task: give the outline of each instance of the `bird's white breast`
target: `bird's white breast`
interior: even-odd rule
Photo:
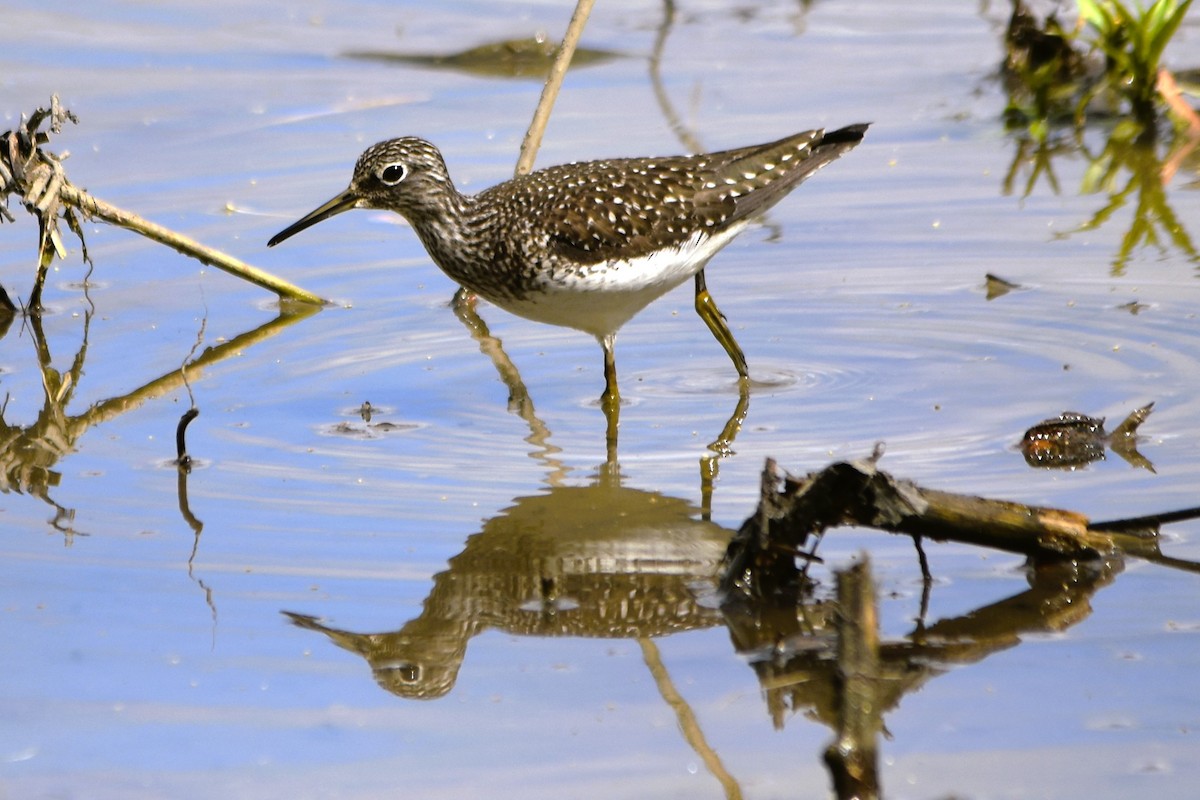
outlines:
[[[651,302],[689,279],[702,269],[710,258],[741,231],[743,223],[711,236],[701,231],[679,247],[661,250],[634,259],[612,260],[570,270],[542,274],[539,278],[539,292],[516,300],[506,299],[498,304],[510,312],[536,321],[578,329],[600,337],[614,332]]]

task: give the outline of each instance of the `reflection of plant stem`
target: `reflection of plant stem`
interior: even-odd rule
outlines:
[[[273,336],[292,324],[317,312],[320,307],[309,305],[296,305],[260,327],[215,346],[210,347],[185,366],[194,373],[230,357],[238,355],[249,346]],[[184,369],[174,369],[169,372],[124,395],[99,402],[77,417],[72,419],[72,425],[87,427],[111,419],[144,402],[184,385]]]
[[[1129,229],[1125,234],[1113,264],[1114,274],[1121,274],[1135,248],[1143,244],[1152,245],[1165,252],[1167,239],[1194,262],[1200,260],[1200,255],[1183,225],[1170,206],[1161,177],[1163,168],[1152,145],[1130,141],[1114,132],[1100,155],[1090,159],[1091,165],[1085,180],[1084,191],[1104,190],[1109,193],[1109,202],[1081,226],[1080,231],[1099,228],[1136,195],[1136,203]],[[1113,191],[1117,176],[1122,169],[1130,171],[1129,181],[1122,189]]]
[[[1183,92],[1173,74],[1165,68],[1161,68],[1158,73],[1156,89],[1163,101],[1168,107],[1185,125],[1189,137],[1194,140],[1200,136],[1200,115],[1188,102],[1183,99]]]
[[[1005,195],[1013,194],[1017,177],[1022,167],[1028,163],[1030,171],[1021,194],[1022,198],[1028,198],[1032,193],[1039,178],[1044,175],[1051,190],[1056,195],[1060,193],[1060,185],[1053,171],[1053,158],[1061,153],[1075,150],[1075,146],[1056,141],[1048,136],[1041,139],[1020,138],[1011,164],[1002,184],[1002,190]]]
[[[194,562],[198,553],[198,549],[203,528],[203,523],[191,513],[187,492],[188,471],[181,468],[178,472],[177,490],[179,507],[181,514],[193,532],[193,546],[187,562],[187,570],[189,578],[195,582],[203,591],[205,595],[205,601],[210,610],[213,625],[212,636],[214,648],[215,641],[217,618],[217,612],[212,590],[203,580],[194,575]]]
[[[84,313],[82,341],[68,372],[62,373],[52,367],[52,357],[44,331],[41,314],[35,313],[27,316],[31,337],[35,345],[45,398],[45,402],[38,424],[34,427],[35,439],[44,439],[52,443],[48,448],[27,445],[20,454],[29,464],[38,463],[47,449],[57,454],[64,452],[74,438],[70,431],[70,419],[66,414],[65,409],[82,375],[88,347],[88,335],[94,306]],[[73,526],[76,511],[61,506],[49,497],[49,485],[41,486],[33,493],[55,506],[56,514],[51,524],[64,534],[66,546],[70,545],[74,536],[79,533]]]
[[[658,29],[649,62],[649,75],[656,99],[668,124],[677,137],[690,152],[702,152],[703,148],[699,141],[682,122],[678,113],[674,108],[661,76],[661,63],[667,39],[673,27],[675,18],[675,7],[674,0],[663,0],[663,19]]]
[[[637,640],[642,650],[643,657],[663,698],[676,714],[678,725],[688,743],[701,759],[708,770],[721,784],[727,798],[742,798],[742,793],[737,782],[726,769],[717,753],[706,740],[693,711],[674,685],[655,643],[647,637],[641,637]]]
[[[1193,131],[1189,128],[1186,138],[1179,144],[1163,163],[1160,172],[1161,183],[1165,186],[1169,184],[1180,167],[1184,162],[1200,144],[1200,131]]]
[[[869,562],[864,554],[860,562],[837,574],[837,670],[834,683],[837,724],[836,737],[826,750],[825,759],[833,778],[836,795],[840,800],[871,800],[879,796],[877,736],[882,727],[883,704],[880,699],[880,650],[876,593]]]
[[[61,371],[53,367],[52,355],[44,333],[42,315],[34,313],[25,317],[35,349],[44,395],[43,405],[34,423],[22,426],[11,425],[3,419],[7,409],[0,405],[0,493],[18,492],[39,498],[54,507],[55,515],[50,524],[65,534],[68,547],[74,535],[87,535],[73,529],[74,511],[60,506],[51,496],[51,488],[59,484],[61,474],[53,470],[54,464],[75,450],[76,443],[92,425],[102,423],[137,407],[145,401],[179,388],[199,371],[226,358],[242,355],[248,347],[277,333],[291,324],[316,313],[320,308],[314,305],[292,304],[289,310],[258,328],[205,351],[193,359],[190,355],[183,368],[176,368],[131,392],[95,403],[80,414],[69,416],[67,409],[80,384],[88,349],[88,333],[94,308],[84,310],[82,342],[69,369]]]
[[[528,173],[532,168],[542,137],[564,77],[589,16],[595,0],[578,0],[577,4],[560,47],[545,84],[534,116],[521,147],[521,151],[514,174],[518,176]]]
[[[189,573],[198,550],[199,538],[203,528],[203,523],[193,513],[190,508],[187,489],[187,470],[178,470],[177,493],[178,504],[181,515],[195,536],[193,548],[188,560]]]

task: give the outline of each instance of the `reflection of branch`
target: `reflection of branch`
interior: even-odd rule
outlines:
[[[53,359],[43,328],[41,315],[32,314],[27,317],[31,338],[34,345],[43,389],[43,404],[34,423],[25,427],[8,424],[3,418],[4,409],[0,407],[0,492],[16,491],[31,494],[54,506],[56,513],[51,524],[67,536],[67,545],[77,532],[73,528],[74,511],[61,506],[50,497],[50,487],[57,485],[61,476],[51,468],[62,456],[71,451],[78,434],[65,410],[81,378],[88,345],[88,332],[93,311],[89,308],[84,314],[82,342],[67,372],[61,373],[52,366]]]
[[[61,374],[52,367],[52,358],[43,332],[40,314],[29,315],[28,321],[35,346],[44,389],[43,406],[34,424],[22,426],[10,425],[3,418],[4,409],[0,406],[0,492],[21,492],[35,496],[56,507],[54,525],[70,535],[76,533],[69,528],[74,512],[57,505],[49,495],[50,488],[57,485],[61,476],[51,468],[73,449],[77,440],[93,425],[106,421],[184,384],[184,369],[175,369],[122,396],[98,402],[79,415],[69,416],[65,411],[79,385],[83,372],[91,312],[85,312],[83,342],[68,371]],[[317,312],[318,306],[298,305],[256,329],[208,350],[184,365],[189,370],[199,370],[242,352],[248,347],[279,332],[284,328]]]
[[[1020,643],[1025,634],[1063,631],[1085,619],[1091,612],[1090,598],[1120,572],[1122,560],[1117,558],[1032,564],[1026,570],[1029,588],[1017,594],[927,627],[921,624],[901,640],[881,642],[873,694],[874,704],[881,714],[897,706],[903,697],[944,672],[947,665],[969,665]],[[823,602],[812,596],[810,586],[796,602],[795,597],[779,594],[754,597],[736,593],[726,595],[721,607],[738,653],[749,659],[763,689],[767,708],[776,727],[782,729],[787,715],[801,713],[836,729],[844,704],[838,687],[845,682],[839,674],[834,633],[842,612],[838,603]]]
[[[656,99],[664,116],[672,130],[689,152],[697,153],[702,152],[703,148],[699,141],[682,122],[678,113],[674,108],[661,76],[661,62],[667,39],[673,27],[675,19],[675,7],[674,0],[663,0],[663,19],[658,29],[649,62],[649,75]]]
[[[693,710],[676,688],[663,662],[657,646],[652,640],[644,637],[638,639],[646,663],[664,700],[675,712],[680,730],[688,743],[701,759],[711,774],[721,783],[727,798],[740,800],[743,796],[740,787],[735,779],[726,769],[717,753],[706,740]]]
[[[185,369],[194,376],[207,367],[233,356],[239,355],[244,349],[276,335],[289,326],[316,313],[321,307],[308,305],[288,306],[275,318],[255,329],[215,346],[206,349],[196,358],[179,369],[175,369],[124,395],[99,402],[74,419],[75,423],[87,427],[113,418],[146,401],[178,388],[185,384]]]

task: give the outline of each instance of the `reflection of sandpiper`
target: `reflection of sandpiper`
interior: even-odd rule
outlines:
[[[328,627],[309,616],[285,612],[296,625],[324,633],[338,645],[367,659],[380,686],[402,697],[428,699],[444,696],[453,687],[471,638],[491,628],[522,635],[642,639],[722,624],[718,608],[698,601],[699,595],[714,591],[717,571],[733,531],[697,519],[697,509],[685,500],[621,486],[607,476],[591,487],[554,487],[545,493],[522,498],[469,539],[464,551],[450,560],[448,569],[436,576],[422,613],[394,633],[360,634]]]
[[[456,191],[440,153],[432,144],[412,136],[382,142],[367,149],[357,162],[349,188],[270,239],[271,246],[316,223],[352,208],[380,208],[395,211],[409,220],[434,261],[452,279],[504,309],[536,321],[575,328],[593,334],[603,346],[606,384],[603,402],[612,409],[619,403],[613,347],[616,331],[647,304],[694,276],[697,310],[744,378],[749,376],[744,355],[705,286],[703,266],[756,216],[775,204],[810,175],[861,142],[867,125],[854,125],[830,132],[811,130],[765,144],[701,155],[597,161],[559,166],[524,175],[469,197]]]

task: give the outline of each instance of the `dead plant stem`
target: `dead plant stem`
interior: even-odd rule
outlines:
[[[515,170],[515,176],[524,175],[531,171],[546,127],[557,96],[583,30],[586,24],[595,0],[578,0],[577,4],[545,84],[533,118],[522,144],[519,158]]]
[[[86,215],[99,218],[171,247],[184,254],[273,292],[282,298],[309,304],[324,305],[326,301],[314,294],[280,278],[206,246],[190,238],[107,203],[65,182],[59,191],[63,202],[77,208]]]

